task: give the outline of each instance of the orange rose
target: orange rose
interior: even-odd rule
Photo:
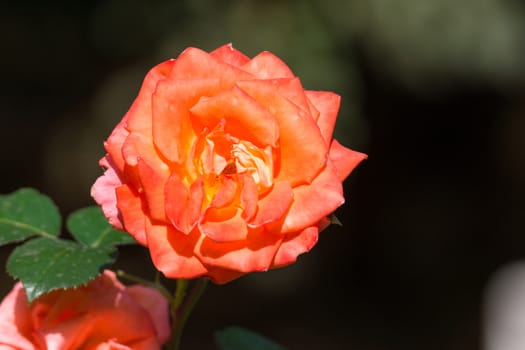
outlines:
[[[21,283],[17,283],[0,305],[0,350],[75,350],[80,349],[91,350],[147,350],[160,349],[162,344],[168,340],[170,330],[168,312],[168,302],[158,291],[138,285],[129,287],[122,285],[115,277],[114,272],[106,271],[102,275],[85,286],[75,289],[59,290],[43,295],[29,304]]]
[[[269,52],[262,52],[251,60],[228,44],[210,53],[189,47],[177,58],[163,62],[149,72],[134,103],[104,144],[108,153],[99,163],[108,170],[93,185],[92,194],[114,226],[127,231],[141,244],[148,247],[155,266],[169,278],[190,278],[206,276],[218,283],[223,283],[252,271],[263,271],[293,263],[299,254],[309,251],[316,243],[319,231],[327,226],[327,216],[343,203],[342,182],[366,155],[346,148],[331,138],[341,98],[334,93],[304,90],[299,80],[281,60]]]

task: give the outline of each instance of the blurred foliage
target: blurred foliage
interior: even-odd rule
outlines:
[[[498,84],[506,84],[513,80],[525,78],[525,67],[522,62],[525,55],[525,17],[522,5],[512,0],[471,0],[458,2],[453,0],[430,1],[406,0],[356,0],[348,2],[350,29],[354,37],[362,42],[378,67],[382,67],[396,79],[421,89],[434,87],[428,82],[445,83],[458,79],[489,81]]]

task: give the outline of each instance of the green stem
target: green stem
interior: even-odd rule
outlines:
[[[173,350],[179,350],[180,342],[185,324],[194,307],[204,291],[208,282],[208,279],[200,278],[195,283],[192,289],[187,294],[184,298],[189,282],[186,280],[177,280],[177,287],[174,298],[172,313],[173,317],[172,322],[172,332],[170,341],[168,345],[168,349]]]

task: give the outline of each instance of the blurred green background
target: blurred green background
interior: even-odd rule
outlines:
[[[223,286],[210,286],[190,319],[183,342],[184,349],[213,349],[212,331],[235,323],[259,331],[291,349],[357,349],[362,350],[413,349],[460,350],[481,348],[484,291],[494,272],[505,264],[525,258],[525,2],[506,0],[405,0],[213,1],[209,0],[175,1],[159,0],[39,1],[17,0],[0,4],[0,39],[1,193],[9,193],[22,186],[34,187],[53,197],[64,215],[91,202],[89,188],[101,171],[96,161],[104,154],[102,143],[130,105],[146,72],[155,64],[178,55],[188,45],[210,50],[229,42],[250,56],[267,49],[285,60],[307,89],[336,91],[343,99],[335,136],[344,144],[370,156],[345,182],[347,203],[336,212],[344,227],[330,227],[321,236],[319,244],[293,266],[263,274],[253,274]],[[136,248],[123,248],[118,265],[138,274],[148,275],[151,270],[145,252]],[[5,295],[14,282],[0,269],[0,295]],[[2,266],[13,245],[0,249],[0,262]]]

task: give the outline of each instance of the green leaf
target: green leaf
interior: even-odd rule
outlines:
[[[14,277],[22,281],[29,301],[33,300],[39,296],[53,290],[64,288],[76,287],[85,284],[101,273],[104,268],[115,260],[117,250],[106,247],[100,248],[93,248],[82,246],[72,241],[46,238],[36,238],[21,245],[14,249],[7,262],[7,271]]]
[[[236,326],[231,326],[215,333],[215,340],[220,350],[285,350],[285,348],[252,331]]]
[[[50,198],[33,189],[28,188],[24,188],[7,195],[0,195],[0,245],[21,241],[34,236],[38,235],[46,237],[56,237],[60,234],[61,217],[57,208]]]
[[[96,248],[98,247],[113,246],[123,244],[135,244],[136,242],[130,234],[114,229],[109,223],[99,206],[94,206],[81,209],[76,211],[69,216],[66,224],[69,231],[74,236],[76,240],[90,247]]]

